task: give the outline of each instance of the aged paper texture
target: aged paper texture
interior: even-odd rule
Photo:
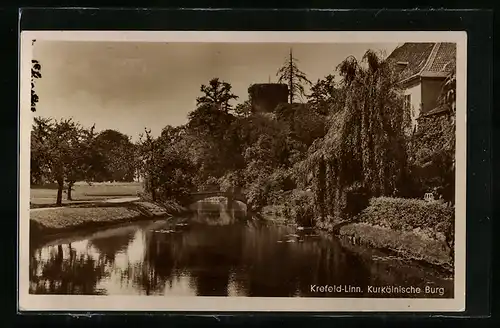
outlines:
[[[19,310],[100,311],[291,311],[295,312],[376,311],[461,311],[465,310],[466,78],[466,32],[190,32],[22,31],[20,53]]]

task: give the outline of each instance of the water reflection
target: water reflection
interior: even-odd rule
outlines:
[[[297,231],[292,227],[271,225],[246,218],[246,209],[239,202],[228,208],[226,203],[214,203],[194,204],[192,217],[147,222],[108,229],[85,236],[72,236],[32,250],[30,268],[30,293],[47,294],[137,294],[150,295],[257,296],[281,297],[288,296],[332,297],[331,294],[319,294],[311,291],[311,285],[345,285],[360,286],[393,284],[415,286],[434,284],[447,287],[447,297],[452,296],[452,280],[447,280],[440,274],[412,263],[404,263],[360,246],[353,246],[321,233],[305,230]],[[340,293],[333,296],[367,296],[365,290],[359,294]]]
[[[30,290],[32,293],[47,294],[102,294],[104,291],[97,288],[97,284],[106,274],[106,268],[105,263],[94,256],[97,253],[88,251],[88,243],[85,242],[81,243],[52,246],[37,250],[30,263]]]

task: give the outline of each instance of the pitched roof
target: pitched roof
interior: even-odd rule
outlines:
[[[418,120],[419,119],[432,116],[450,112],[450,107],[445,105],[441,105],[425,113],[423,113],[419,116]]]
[[[400,77],[401,81],[408,80],[418,76],[440,77],[444,77],[455,70],[456,64],[456,43],[405,43],[397,48],[389,55],[388,60],[396,64],[399,70]]]
[[[431,72],[444,72],[449,73],[455,70],[456,64],[456,43],[438,43],[438,47],[437,53],[433,61],[429,65],[426,69]]]
[[[408,78],[420,72],[426,63],[429,56],[434,46],[434,43],[406,43],[397,48],[391,53],[387,59],[388,61],[392,61],[397,64],[398,63],[402,64],[407,63],[407,65],[397,65],[401,79]]]

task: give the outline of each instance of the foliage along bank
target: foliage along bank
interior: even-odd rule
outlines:
[[[280,214],[301,225],[328,226],[352,221],[367,207],[370,199],[379,197],[422,198],[425,191],[434,190],[442,194],[446,201],[453,201],[454,179],[454,109],[439,118],[423,118],[416,131],[411,131],[409,110],[404,106],[403,93],[398,84],[398,76],[393,65],[369,49],[361,60],[349,56],[337,68],[338,79],[330,72],[322,79],[312,84],[300,69],[292,54],[278,71],[278,79],[289,86],[289,103],[280,105],[272,113],[254,113],[248,100],[235,104],[239,98],[234,94],[230,83],[216,78],[201,86],[195,108],[189,113],[187,124],[178,127],[166,126],[157,138],[147,128],[139,142],[130,147],[133,151],[133,160],[127,160],[145,179],[145,189],[154,201],[174,201],[182,205],[189,201],[189,192],[201,189],[227,189],[238,187],[245,191],[250,209],[259,212],[265,212],[271,205],[279,209]],[[42,137],[35,157],[36,166],[58,181],[70,180],[73,171],[77,176],[92,180],[98,167],[94,150],[100,147],[88,147],[88,142],[63,142],[64,147],[57,146],[58,142],[67,138],[67,134],[49,132],[59,137],[54,139],[37,132]],[[442,104],[454,108],[454,76],[450,76],[443,88]],[[48,149],[55,149],[53,159],[46,161],[42,154]],[[70,132],[71,140],[86,140],[82,135]],[[85,155],[78,161],[74,160],[73,154]],[[308,95],[305,87],[312,85]],[[73,148],[81,144],[84,148]]]
[[[438,104],[445,108],[444,115],[420,118],[418,128],[412,132],[409,113],[404,106],[402,92],[397,83],[398,77],[393,66],[369,50],[363,58],[365,65],[350,57],[339,65],[338,70],[342,78],[335,101],[326,104],[329,113],[326,117],[326,134],[315,139],[290,173],[299,189],[283,192],[279,201],[273,195],[273,184],[276,191],[276,178],[282,179],[283,175],[270,175],[271,179],[262,186],[260,195],[270,195],[263,214],[268,217],[283,216],[291,218],[301,225],[309,225],[332,230],[341,235],[357,238],[372,246],[397,252],[408,258],[419,259],[452,269],[453,259],[454,213],[454,184],[455,120],[454,75],[450,76],[445,82]],[[436,197],[441,197],[443,202],[427,204],[422,199],[425,192],[434,192]],[[384,217],[390,218],[389,224]]]
[[[61,207],[64,188],[67,188],[67,194],[68,200],[72,200],[72,188],[77,181],[97,182],[108,181],[133,181],[136,172],[137,162],[135,145],[130,141],[130,137],[115,130],[105,130],[96,134],[94,126],[88,128],[70,119],[53,120],[49,118],[35,117],[31,133],[31,184],[43,184],[56,182],[58,187],[57,191],[56,204]]]
[[[429,202],[418,199],[408,199],[384,197],[371,199],[368,207],[347,224],[336,227],[336,233],[343,237],[353,238],[361,243],[375,248],[387,250],[408,259],[419,260],[438,266],[453,272],[454,258],[454,225],[455,221],[454,208],[440,202]]]
[[[249,100],[233,105],[239,98],[232,93],[231,83],[215,78],[201,86],[196,108],[188,114],[188,123],[178,127],[166,126],[157,138],[147,128],[138,143],[129,148],[135,149],[134,160],[124,161],[133,164],[145,180],[146,190],[153,200],[173,200],[182,204],[189,200],[189,192],[201,189],[227,189],[236,187],[245,189],[250,208],[258,212],[265,206],[285,203],[298,208],[294,213],[308,213],[293,219],[314,225],[318,223],[348,220],[367,205],[367,199],[380,196],[422,198],[424,192],[435,190],[443,194],[446,200],[453,201],[454,169],[454,113],[438,118],[423,118],[415,132],[411,134],[409,114],[403,103],[402,91],[397,84],[398,77],[393,65],[369,50],[360,61],[350,56],[337,67],[338,79],[330,73],[312,85],[291,57],[278,72],[279,80],[291,86],[290,103],[280,105],[271,113],[253,113]],[[444,89],[444,101],[450,101],[450,84],[449,90]],[[299,103],[292,102],[305,96],[307,101]],[[310,93],[306,95],[304,87],[311,84]],[[94,157],[92,168],[98,167]]]

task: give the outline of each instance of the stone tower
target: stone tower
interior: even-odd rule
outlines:
[[[272,113],[279,104],[288,103],[288,87],[286,84],[274,83],[261,83],[251,85],[248,90],[253,113]]]

